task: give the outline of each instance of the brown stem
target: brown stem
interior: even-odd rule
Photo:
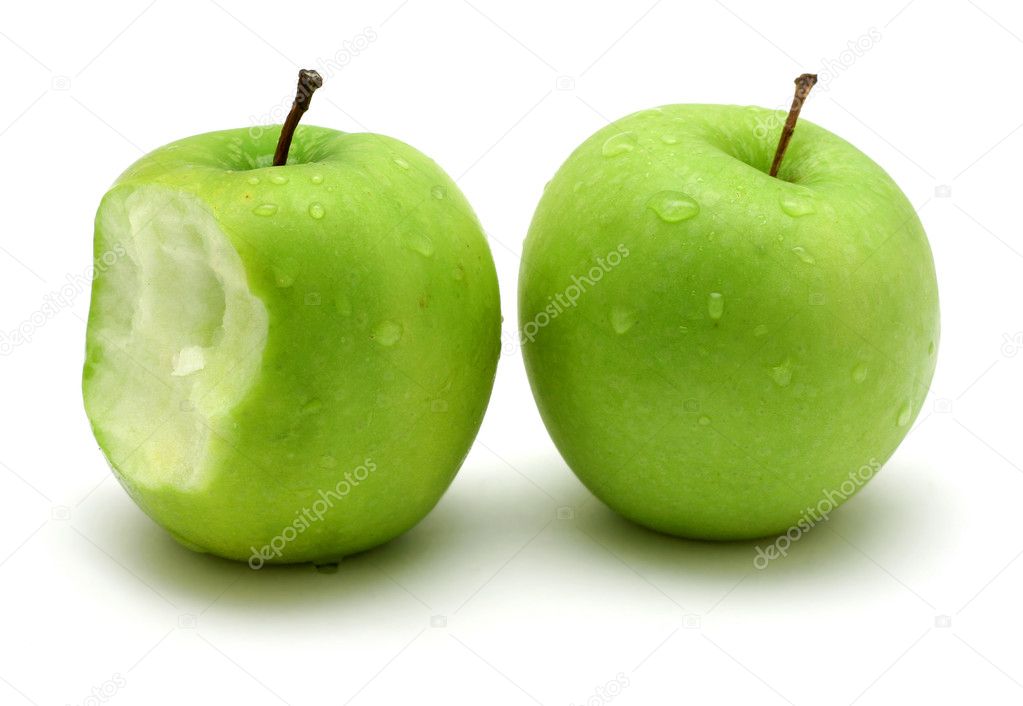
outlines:
[[[773,177],[777,176],[783,157],[793,134],[797,120],[803,104],[810,91],[817,81],[817,74],[803,74],[795,79],[796,90],[791,107],[785,122],[769,173]]]
[[[280,137],[274,155],[273,166],[282,166],[286,164],[293,136],[301,117],[309,107],[312,95],[315,90],[322,86],[323,80],[318,71],[302,69],[299,73],[296,96],[291,109],[281,129]]]

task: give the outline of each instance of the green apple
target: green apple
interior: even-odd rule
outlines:
[[[900,189],[878,165],[844,140],[809,122],[800,122],[776,178],[769,175],[783,113],[748,106],[672,105],[632,114],[598,131],[572,153],[545,190],[526,239],[520,273],[519,312],[526,368],[543,420],[567,464],[596,496],[622,515],[656,530],[691,538],[734,539],[768,536],[811,522],[856,492],[896,449],[919,411],[933,374],[939,330],[938,297],[931,251],[918,217]]]
[[[406,144],[388,137],[303,126],[295,131],[286,166],[271,165],[280,129],[237,129],[198,135],[156,149],[129,168],[103,198],[95,220],[97,272],[93,285],[83,382],[85,404],[95,435],[119,480],[142,509],[188,547],[257,565],[273,562],[329,562],[387,541],[413,526],[437,503],[469,450],[488,402],[500,346],[499,296],[493,262],[481,227],[461,192],[436,163]]]

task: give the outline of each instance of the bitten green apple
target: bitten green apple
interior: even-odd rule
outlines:
[[[903,193],[879,166],[847,142],[812,123],[802,122],[791,136],[809,82],[797,96],[779,144],[780,113],[760,108],[713,105],[672,105],[632,114],[598,131],[574,151],[544,191],[527,236],[520,271],[519,314],[526,368],[543,420],[568,465],[598,498],[627,518],[662,532],[693,538],[734,539],[768,536],[817,518],[853,494],[896,449],[919,410],[934,371],[939,330],[938,297],[931,251],[918,217]]]
[[[283,129],[238,129],[199,135],[164,146],[132,164],[103,198],[96,217],[95,254],[100,266],[93,285],[83,382],[85,406],[95,434],[118,479],[144,511],[190,548],[260,565],[270,562],[329,562],[394,538],[424,517],[451,482],[477,432],[491,392],[500,344],[499,296],[493,262],[481,226],[460,191],[436,163],[401,141],[374,134],[349,134],[318,127],[295,127],[318,80],[303,99],[301,79],[298,99]]]

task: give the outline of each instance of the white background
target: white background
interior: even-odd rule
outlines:
[[[588,704],[715,703],[872,704],[914,702],[1020,703],[1023,698],[1023,511],[1020,381],[1023,376],[1023,264],[1018,166],[1023,156],[1023,108],[1017,87],[1023,54],[1023,5],[1005,0],[779,4],[748,1],[520,3],[402,0],[318,4],[159,0],[115,3],[5,3],[0,13],[0,184],[3,218],[0,258],[0,331],[29,327],[33,339],[0,359],[0,704],[388,704],[407,703]],[[890,172],[917,208],[932,242],[940,282],[943,332],[932,393],[910,435],[878,479],[763,571],[753,568],[754,543],[712,544],[669,539],[621,521],[587,493],[561,461],[538,418],[515,345],[506,345],[488,415],[470,457],[436,511],[406,536],[323,575],[307,567],[259,570],[184,551],[143,515],[114,481],[87,427],[79,391],[87,300],[84,289],[38,327],[31,322],[50,294],[89,271],[93,212],[109,182],[142,153],[177,138],[214,129],[249,125],[288,105],[298,66],[319,67],[327,79],[305,120],[313,124],[398,136],[435,158],[460,183],[487,229],[500,276],[507,341],[514,340],[515,288],[521,243],[544,183],[579,142],[610,120],[642,108],[673,102],[716,102],[788,107],[794,75],[808,69],[822,75],[803,115],[852,141]],[[351,57],[345,46],[370,32],[376,37]]]

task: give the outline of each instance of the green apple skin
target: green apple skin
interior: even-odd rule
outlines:
[[[526,238],[520,272],[519,315],[526,369],[544,422],[567,464],[596,496],[620,514],[650,528],[682,537],[724,540],[758,538],[813,524],[862,486],[896,449],[919,411],[933,374],[939,333],[938,297],[932,256],[920,220],[902,192],[879,166],[843,139],[801,119],[776,179],[767,175],[785,114],[754,107],[674,104],[630,115],[597,132],[574,151],[546,188]]]
[[[477,432],[491,392],[500,345],[500,310],[496,274],[484,233],[464,196],[436,163],[402,142],[375,134],[348,134],[317,127],[299,126],[286,166],[270,167],[279,128],[229,130],[190,137],[155,150],[130,167],[103,198],[96,217],[95,248],[97,266],[88,324],[83,386],[85,406],[96,437],[120,482],[143,510],[188,547],[259,566],[265,563],[329,562],[388,541],[412,527],[438,502],[466,455]]]

